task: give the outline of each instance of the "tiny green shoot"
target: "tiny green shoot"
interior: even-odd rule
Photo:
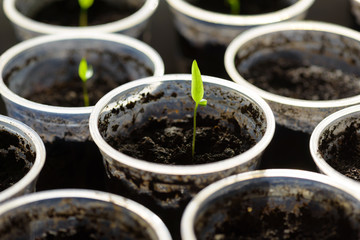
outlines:
[[[85,58],[82,58],[79,65],[78,70],[78,74],[82,81],[83,90],[84,106],[89,106],[89,99],[87,87],[87,80],[91,78],[93,75],[93,69],[91,65],[88,65],[88,64]]]
[[[227,4],[230,8],[231,14],[236,15],[238,15],[240,12],[240,0],[225,0]]]
[[[80,8],[79,22],[79,26],[87,26],[88,24],[88,9],[93,5],[94,1],[95,0],[78,0],[78,1]]]
[[[203,99],[204,93],[203,83],[202,80],[200,71],[197,63],[195,59],[192,64],[192,68],[191,70],[192,74],[191,93],[192,97],[195,102],[194,114],[193,119],[193,129],[192,150],[192,157],[194,157],[195,152],[195,148],[196,128],[196,119],[197,109],[199,105],[204,106],[208,105],[207,104],[207,100]]]

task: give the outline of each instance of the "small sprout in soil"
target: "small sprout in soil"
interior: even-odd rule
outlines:
[[[83,91],[84,102],[84,106],[89,106],[89,100],[87,88],[87,80],[91,78],[93,75],[93,69],[91,65],[88,65],[88,64],[85,58],[82,58],[79,65],[78,70],[78,74],[82,81]]]
[[[195,152],[195,148],[196,128],[196,116],[198,105],[205,106],[207,105],[207,100],[203,99],[204,93],[203,83],[202,80],[200,71],[197,64],[196,60],[194,60],[192,64],[192,70],[191,68],[192,76],[191,93],[192,97],[195,102],[194,114],[193,121],[194,125],[193,130],[192,151],[192,157],[194,157]]]
[[[230,7],[231,14],[236,15],[238,15],[240,12],[240,0],[225,0],[226,4]]]
[[[78,0],[78,1],[80,8],[79,22],[79,26],[87,26],[88,24],[88,9],[93,5],[94,1],[95,0]]]

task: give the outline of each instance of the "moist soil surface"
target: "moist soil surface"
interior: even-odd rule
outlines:
[[[95,234],[96,234],[96,230],[94,229],[83,227],[79,227],[74,231],[59,231],[57,232],[53,231],[44,233],[41,237],[38,237],[34,239],[36,240],[93,240],[98,239]]]
[[[143,127],[136,129],[127,137],[109,137],[106,141],[113,147],[119,151],[135,158],[145,160],[151,162],[172,165],[188,165],[209,163],[229,158],[237,155],[249,149],[256,144],[256,140],[248,134],[246,129],[240,129],[239,125],[234,124],[235,130],[219,125],[219,120],[211,118],[198,116],[197,121],[195,152],[194,159],[192,156],[193,118],[189,117],[179,121],[171,123],[167,117],[159,119],[155,118],[149,119]],[[236,121],[233,119],[228,119],[230,124]]]
[[[240,10],[239,15],[247,15],[262,14],[276,11],[287,7],[291,5],[295,1],[283,0],[273,0],[269,1],[259,0],[240,0]],[[191,1],[187,1],[194,5],[207,10],[215,12],[223,13],[227,14],[232,12],[229,4],[227,4],[226,0],[195,0]]]
[[[0,130],[0,187],[0,192],[15,184],[27,174],[35,160],[36,154],[30,150],[28,145],[26,145],[22,139],[15,135],[4,130]]]
[[[195,231],[197,239],[207,240],[214,239],[218,240],[259,239],[268,239],[268,240],[281,239],[357,239],[359,233],[357,229],[353,229],[348,216],[344,213],[344,209],[336,203],[325,203],[331,205],[332,211],[318,211],[322,203],[308,202],[310,203],[298,203],[294,208],[294,212],[282,210],[278,207],[273,207],[267,204],[267,199],[250,201],[244,200],[242,196],[230,198],[226,197],[212,206],[196,220]],[[212,231],[208,231],[203,229],[211,229]]]
[[[121,232],[121,236],[111,236],[111,233],[99,233],[95,226],[91,227],[87,226],[79,226],[74,229],[66,230],[62,230],[57,232],[55,231],[50,231],[45,233],[40,237],[34,239],[37,240],[96,240],[105,238],[103,239],[131,239],[144,240],[149,239],[149,236],[146,236],[145,229],[136,229],[138,230],[131,229],[135,232]]]
[[[120,207],[110,206],[112,204],[101,203],[82,201],[85,207],[81,207],[78,201],[77,206],[73,205],[71,200],[62,198],[62,200],[56,199],[53,201],[36,205],[32,205],[21,211],[8,213],[0,228],[1,239],[23,239],[46,240],[79,240],[122,239],[134,239],[143,240],[151,238],[146,230],[144,223],[136,220],[128,210],[120,210]],[[37,225],[35,230],[33,225]]]
[[[360,181],[360,134],[359,130],[360,128],[359,124],[353,123],[347,127],[344,131],[336,135],[325,132],[326,136],[319,146],[319,152],[329,165],[344,175],[355,180]]]
[[[353,74],[344,72],[340,69],[330,69],[326,67],[311,65],[287,58],[288,59],[273,59],[259,60],[257,63],[250,66],[248,70],[239,72],[245,80],[266,91],[283,96],[297,99],[312,100],[335,100],[354,96],[360,94],[360,77]]]
[[[31,16],[34,20],[54,25],[69,26],[79,26],[79,15],[80,9],[77,1],[59,0],[61,1],[53,1],[52,3],[48,4],[38,12]],[[88,9],[88,25],[98,25],[113,22],[119,20],[128,16],[139,10],[128,6],[125,8],[121,8],[110,4],[104,1],[98,1],[94,1],[93,6]]]
[[[55,83],[49,87],[43,88],[31,93],[32,94],[24,97],[29,100],[39,103],[55,106],[70,107],[80,107],[84,106],[83,89],[83,84],[81,79],[77,76],[73,76],[73,80],[71,81],[59,82]],[[99,75],[88,80],[86,84],[87,84],[90,106],[92,106],[96,104],[98,100],[108,92],[120,85],[127,82],[132,81],[128,77],[123,79],[119,82],[109,76],[105,77],[99,74]]]

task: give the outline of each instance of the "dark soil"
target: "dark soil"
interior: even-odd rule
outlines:
[[[256,86],[266,91],[283,96],[299,99],[310,100],[335,100],[354,96],[360,94],[360,76],[342,71],[341,68],[336,69],[313,65],[290,58],[278,58],[274,59],[266,58],[263,60],[259,60],[245,71],[239,71],[243,78]]]
[[[79,226],[75,228],[67,230],[63,229],[58,231],[50,231],[45,233],[40,237],[34,240],[87,240],[110,239],[129,239],[144,240],[149,239],[149,236],[146,236],[144,229],[138,229],[133,232],[121,232],[121,236],[111,236],[110,232],[106,233],[102,233],[94,226]],[[131,230],[134,231],[134,229]]]
[[[46,62],[39,61],[35,74],[38,80],[34,80],[32,85],[29,84],[25,86],[26,94],[24,90],[21,96],[29,100],[40,103],[54,106],[71,107],[80,107],[84,106],[83,89],[83,83],[78,74],[78,65],[80,61],[74,49],[67,57],[59,61],[50,57]],[[118,86],[138,78],[145,77],[153,75],[153,70],[149,68],[146,64],[137,58],[126,53],[116,52],[103,49],[97,49],[91,48],[86,50],[86,55],[94,56],[88,63],[93,66],[94,74],[86,83],[88,91],[90,106],[94,106],[101,97]],[[12,81],[12,74],[17,72],[19,68],[16,67],[5,77],[5,81],[8,86],[10,81]],[[25,63],[30,64],[31,58]],[[61,65],[55,69],[54,66]],[[18,66],[20,69],[24,66]]]
[[[273,0],[269,1],[265,0],[240,0],[240,15],[248,15],[261,14],[268,13],[280,10],[287,7],[298,1],[284,0]],[[191,0],[187,1],[194,5],[210,11],[228,14],[231,12],[230,7],[225,0]]]
[[[360,181],[360,134],[359,130],[360,128],[359,124],[354,122],[349,126],[342,132],[336,135],[325,132],[325,136],[319,145],[319,151],[324,159],[328,162],[327,163],[339,172],[346,176],[355,180]]]
[[[74,231],[65,231],[67,230],[61,231],[57,231],[59,232],[52,231],[44,233],[41,237],[35,238],[35,240],[94,240],[98,239],[96,235],[96,231],[95,229],[87,228],[84,226],[80,226]]]
[[[228,119],[229,123],[234,125],[235,130],[219,125],[219,120],[207,117],[205,119],[198,115],[197,122],[196,147],[194,160],[191,155],[193,123],[192,116],[175,122],[171,122],[165,117],[160,119],[154,118],[148,120],[145,126],[134,130],[127,138],[123,137],[110,137],[106,141],[117,150],[135,158],[145,160],[150,162],[174,165],[188,165],[209,163],[233,157],[249,149],[256,144],[256,140],[248,134],[246,129],[234,124],[235,120]]]
[[[47,5],[33,16],[31,16],[34,20],[54,25],[69,26],[79,26],[79,11],[78,1],[60,0],[58,1],[54,1]],[[132,14],[138,10],[129,6],[120,7],[112,5],[104,1],[98,0],[94,2],[93,6],[89,8],[88,13],[88,25],[98,25],[113,22],[119,20],[128,16]]]
[[[358,239],[358,231],[352,227],[349,216],[344,213],[344,209],[335,202],[325,204],[331,204],[331,210],[327,210],[319,211],[319,209],[328,208],[323,206],[318,202],[300,203],[296,204],[293,210],[282,210],[277,206],[273,207],[268,204],[266,199],[255,199],[250,201],[246,200],[241,196],[225,197],[214,204],[201,215],[196,221],[195,232],[199,240],[207,240],[214,239],[218,240],[259,239],[268,239],[268,240],[281,239]]]
[[[43,88],[31,93],[31,95],[25,96],[25,98],[35,102],[54,106],[71,107],[80,107],[84,106],[83,89],[82,83],[81,79],[77,76],[73,76],[73,80],[64,82],[58,82],[46,88]],[[114,79],[102,77],[101,76],[87,80],[87,84],[90,106],[95,105],[98,100],[108,92],[112,90],[123,83],[129,82],[131,80],[129,78],[122,81],[122,83],[119,83]]]
[[[0,130],[0,187],[0,192],[15,184],[27,174],[35,160],[36,154],[30,150],[25,140],[16,135],[4,130]]]
[[[32,204],[21,211],[7,213],[2,222],[0,229],[1,239],[24,239],[47,240],[83,240],[106,239],[137,239],[141,240],[150,239],[149,233],[144,222],[133,215],[129,211],[116,206],[112,206],[108,203],[98,202],[94,201],[90,202],[84,199],[78,201],[77,205],[73,205],[71,199],[62,198],[60,199],[53,199],[49,202]],[[83,203],[84,207],[78,206]],[[36,229],[34,229],[33,225],[36,225]]]

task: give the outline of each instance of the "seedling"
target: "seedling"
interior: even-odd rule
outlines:
[[[88,9],[93,5],[94,1],[95,0],[78,0],[78,1],[80,8],[79,22],[79,26],[87,26],[88,24]]]
[[[89,100],[87,86],[87,80],[90,79],[93,75],[93,69],[91,65],[88,65],[88,64],[85,58],[82,58],[79,65],[78,70],[78,74],[82,81],[83,90],[84,106],[89,106]]]
[[[240,0],[225,0],[227,4],[228,5],[229,5],[231,13],[232,14],[236,15],[240,13]]]
[[[197,64],[196,60],[194,60],[192,64],[192,68],[191,70],[192,74],[191,93],[192,97],[195,102],[194,114],[193,119],[193,129],[192,150],[192,157],[194,157],[195,152],[195,148],[196,128],[196,119],[197,109],[199,105],[204,106],[208,105],[207,104],[207,100],[203,99],[204,93],[203,83],[202,80],[200,71]]]

